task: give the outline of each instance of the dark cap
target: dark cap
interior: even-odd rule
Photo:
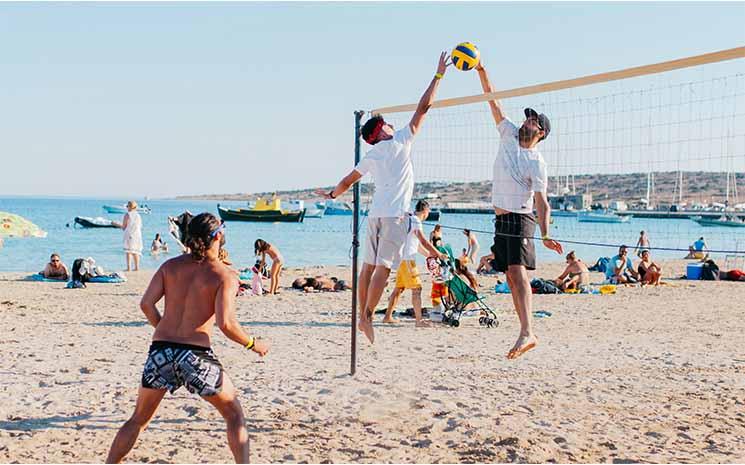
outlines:
[[[525,118],[536,118],[538,121],[541,128],[545,133],[544,137],[540,140],[544,140],[549,134],[551,130],[551,126],[549,118],[544,114],[538,114],[534,109],[530,108],[524,108]]]

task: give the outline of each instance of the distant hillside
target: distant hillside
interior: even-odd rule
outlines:
[[[591,193],[595,202],[607,203],[616,199],[632,203],[646,196],[647,184],[647,173],[642,173],[609,175],[577,175],[569,186],[571,191],[575,187],[577,193]],[[465,183],[420,182],[415,185],[414,199],[430,194],[438,195],[435,204],[457,201],[489,201],[491,194],[491,181]],[[683,201],[704,203],[723,202],[725,198],[726,174],[722,172],[699,172],[683,172]],[[654,174],[654,192],[652,204],[676,202],[678,172],[660,172]],[[178,197],[178,199],[190,199],[224,201],[246,201],[269,196],[276,192],[260,192],[258,193],[211,194]],[[277,195],[284,199],[318,200],[318,196],[314,194],[315,187],[296,190],[276,191]],[[740,202],[745,202],[745,174],[737,174],[737,183],[740,188]],[[555,193],[559,185],[556,178],[549,178],[549,193]],[[372,195],[372,184],[362,184],[361,191],[363,196]],[[341,199],[351,201],[351,190]],[[323,190],[329,190],[334,186],[323,186]],[[565,186],[566,181],[562,179],[561,186]]]

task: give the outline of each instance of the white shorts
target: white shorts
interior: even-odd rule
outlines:
[[[376,266],[384,266],[390,270],[394,263],[400,263],[408,231],[407,232],[408,222],[405,217],[386,217],[384,218],[368,218],[368,226],[365,247],[365,252],[364,263]]]

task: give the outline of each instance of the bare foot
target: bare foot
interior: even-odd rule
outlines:
[[[389,318],[383,318],[385,319],[381,321],[384,323],[388,323],[391,324],[398,323],[399,321],[391,317]]]
[[[420,328],[427,328],[432,327],[431,322],[427,320],[419,320],[415,322],[415,327]]]
[[[509,352],[507,356],[508,359],[514,359],[520,356],[526,352],[536,347],[537,343],[537,338],[533,335],[525,336],[521,335],[518,339],[513,347]]]
[[[372,345],[374,342],[374,333],[373,326],[371,318],[360,318],[358,326],[358,329],[363,332]]]

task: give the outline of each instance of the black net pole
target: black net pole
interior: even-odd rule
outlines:
[[[354,200],[353,215],[352,261],[352,301],[351,324],[351,360],[350,375],[356,374],[357,350],[357,332],[356,328],[358,299],[358,265],[359,237],[360,192],[360,185],[358,181],[353,187],[353,196]],[[361,120],[365,111],[355,111],[355,140],[354,167],[360,162],[360,136]]]

